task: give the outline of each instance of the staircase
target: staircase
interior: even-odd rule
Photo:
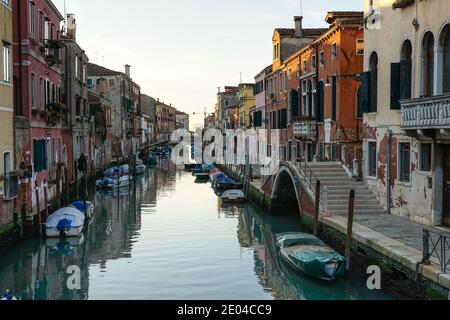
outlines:
[[[326,187],[328,191],[327,204],[328,202],[328,208],[333,215],[347,215],[350,191],[351,189],[355,189],[355,204],[354,211],[355,215],[374,214],[384,214],[386,212],[374,194],[373,195],[364,182],[356,182],[350,177],[340,163],[332,162],[320,162],[316,163],[308,163],[306,171],[307,176],[311,170],[316,179],[320,180],[322,188]],[[313,185],[316,183],[313,180]]]

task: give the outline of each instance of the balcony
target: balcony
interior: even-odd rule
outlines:
[[[443,129],[450,129],[450,94],[444,94],[446,95],[414,99],[401,101],[401,125],[402,129],[407,130]]]
[[[57,40],[46,40],[45,49],[45,59],[46,61],[50,66],[63,64],[62,63],[61,56],[61,51],[62,45],[61,41]]]

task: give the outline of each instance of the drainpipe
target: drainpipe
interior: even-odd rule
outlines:
[[[392,141],[392,130],[388,128],[387,131],[387,136],[388,140],[387,147],[387,172],[386,177],[387,197],[387,210],[388,214],[391,214],[391,157],[392,151],[391,147]]]

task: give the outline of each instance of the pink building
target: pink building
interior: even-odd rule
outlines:
[[[61,127],[65,112],[62,95],[61,58],[60,24],[63,19],[62,15],[50,0],[18,0],[13,2],[14,73],[14,100],[16,137],[15,146],[15,161],[20,174],[19,191],[19,212],[26,215],[29,220],[38,213],[37,208],[44,209],[44,186],[47,186],[48,199],[52,199],[56,194],[59,174],[57,172],[58,165],[65,162],[63,149],[64,149],[61,133]]]

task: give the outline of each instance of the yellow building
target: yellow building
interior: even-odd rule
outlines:
[[[238,86],[238,92],[237,94],[239,102],[239,128],[246,130],[251,127],[250,114],[251,109],[255,107],[254,84],[247,84],[243,83]]]
[[[0,126],[2,131],[0,137],[0,152],[1,156],[0,165],[0,196],[4,199],[0,205],[3,205],[0,225],[11,223],[12,218],[13,204],[12,200],[15,196],[17,183],[12,183],[13,179],[10,172],[14,171],[14,148],[13,139],[14,135],[13,120],[13,74],[12,76],[13,63],[12,54],[13,50],[12,46],[13,42],[12,21],[12,0],[1,0],[0,3]]]

